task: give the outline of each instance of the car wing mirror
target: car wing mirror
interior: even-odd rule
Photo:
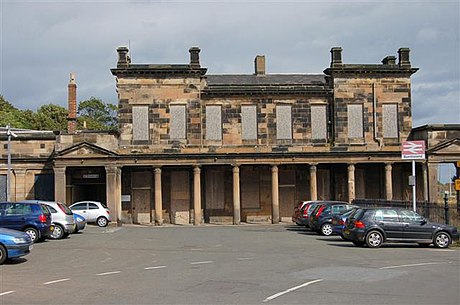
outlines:
[[[421,226],[422,225],[425,225],[427,222],[428,221],[424,218],[423,217],[420,221]]]

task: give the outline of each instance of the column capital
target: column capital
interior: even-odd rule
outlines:
[[[355,163],[349,163],[348,166],[348,170],[351,171],[355,170]]]
[[[272,165],[271,169],[272,173],[277,172],[278,172],[278,166],[276,165]]]
[[[317,169],[317,163],[314,163],[310,164],[310,168],[309,166],[310,172],[318,170]]]
[[[121,167],[117,166],[113,166],[109,165],[110,166],[105,166],[106,173],[109,174],[115,174],[119,171],[121,171]]]
[[[197,174],[201,173],[201,169],[200,166],[196,165],[193,170],[195,174]]]
[[[66,167],[54,167],[53,170],[55,174],[64,174],[66,171]]]
[[[161,174],[162,172],[162,171],[161,167],[155,167],[154,169],[154,173],[157,174]]]
[[[240,171],[240,169],[238,165],[234,165],[232,168],[232,172],[235,173],[239,173]]]
[[[392,169],[392,165],[393,163],[388,162],[386,163],[385,164],[385,170],[387,171],[391,171]]]
[[[13,172],[18,175],[25,175],[27,170],[25,169],[14,169]]]

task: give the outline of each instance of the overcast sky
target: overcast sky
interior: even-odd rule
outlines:
[[[344,63],[379,63],[387,55],[397,56],[398,47],[410,47],[412,65],[421,69],[412,77],[413,127],[433,123],[460,123],[459,71],[460,21],[459,1],[307,1],[153,1],[41,1],[1,0],[1,54],[0,93],[15,106],[22,109],[35,109],[43,104],[52,103],[67,107],[67,87],[70,72],[76,72],[79,102],[94,96],[111,103],[117,103],[115,80],[109,69],[116,66],[118,46],[130,44],[132,63],[189,63],[189,46],[201,47],[201,65],[208,68],[208,74],[253,73],[253,61],[256,54],[266,55],[267,73],[320,73],[330,65],[330,47],[342,46]]]

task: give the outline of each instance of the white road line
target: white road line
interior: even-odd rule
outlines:
[[[310,281],[295,287],[290,288],[286,290],[275,294],[266,298],[263,302],[267,302],[272,300],[278,297],[288,293],[299,289],[310,285],[315,283],[323,281],[323,279],[318,279],[316,280]]]
[[[242,258],[238,258],[236,259],[242,261],[245,260],[251,260],[256,258],[253,257],[240,257]]]
[[[43,283],[43,285],[47,285],[57,283],[67,281],[71,279],[68,278],[64,278],[66,279],[61,279],[47,282]]]
[[[14,291],[5,291],[7,292],[0,293],[0,296],[2,296],[10,294],[16,292]]]
[[[429,265],[446,264],[446,262],[430,262],[426,263],[410,264],[403,265],[389,266],[379,268],[380,270],[387,269],[391,269],[407,267],[411,267],[420,266]]]
[[[121,271],[115,271],[111,272],[107,272],[98,274],[96,275],[101,276],[108,275],[121,273]]]
[[[207,264],[214,263],[214,261],[202,261],[200,262],[195,262],[189,263],[192,265]]]
[[[165,265],[161,266],[156,266],[143,268],[146,270],[159,269],[165,268],[168,266],[163,266]]]
[[[431,249],[428,251],[435,252],[455,252],[458,250],[448,249]]]

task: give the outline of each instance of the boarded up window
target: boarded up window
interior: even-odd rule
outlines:
[[[206,171],[205,175],[206,179],[206,209],[213,210],[223,210],[225,206],[224,201],[225,187],[224,182],[224,172],[220,171]]]
[[[327,127],[326,106],[324,105],[315,105],[311,107],[311,123],[312,135],[312,139],[326,139],[327,137]]]
[[[363,105],[361,104],[355,104],[353,105],[349,105],[347,106],[348,114],[348,137],[351,138],[363,138]]]
[[[133,132],[133,141],[148,141],[149,139],[149,123],[148,106],[133,106],[132,110]]]
[[[383,105],[383,137],[386,138],[398,138],[398,113],[397,104],[386,104],[388,105]]]
[[[254,171],[250,168],[246,169],[242,169],[241,172],[241,207],[244,209],[260,209],[260,177],[258,171]]]
[[[242,122],[242,139],[245,140],[256,140],[257,138],[257,107],[255,106],[242,106],[241,108]]]
[[[216,141],[222,140],[222,115],[221,106],[206,106],[206,140],[218,140]]]
[[[5,201],[7,200],[6,196],[7,184],[7,176],[5,175],[0,175],[0,203],[1,201]]]
[[[45,200],[50,201],[54,200],[54,187],[55,183],[54,176],[53,174],[38,174],[40,175],[35,175],[34,190],[34,199],[41,200]]]
[[[186,106],[184,105],[171,105],[170,108],[170,139],[185,139],[186,137]]]
[[[281,106],[276,106],[276,135],[277,139],[281,140],[286,139],[292,139],[292,127],[291,110],[291,106],[289,105],[279,105]]]

